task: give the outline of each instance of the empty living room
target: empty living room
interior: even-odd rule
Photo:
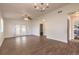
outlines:
[[[79,3],[0,3],[0,55],[78,55],[79,53]]]

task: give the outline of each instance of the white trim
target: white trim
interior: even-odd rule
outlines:
[[[50,37],[47,36],[48,39],[51,39],[56,40],[61,42],[68,43],[68,41],[66,40],[62,40],[58,39],[60,40]]]

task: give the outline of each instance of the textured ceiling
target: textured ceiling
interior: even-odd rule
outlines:
[[[34,3],[0,3],[0,8],[4,18],[11,19],[21,19],[25,13],[26,14],[27,14],[33,18],[41,16],[43,14],[38,10],[34,9]],[[63,6],[68,5],[65,3],[49,3],[49,7],[48,10],[47,8],[45,12],[47,13],[52,11]]]

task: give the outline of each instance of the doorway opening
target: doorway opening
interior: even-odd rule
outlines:
[[[40,36],[44,36],[43,29],[43,24],[40,24]]]
[[[70,13],[69,16],[69,39],[72,40],[79,40],[79,12],[72,12],[74,13]]]

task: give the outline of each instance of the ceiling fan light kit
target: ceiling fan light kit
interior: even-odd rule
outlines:
[[[25,22],[26,21],[30,20],[28,18],[24,18]]]

